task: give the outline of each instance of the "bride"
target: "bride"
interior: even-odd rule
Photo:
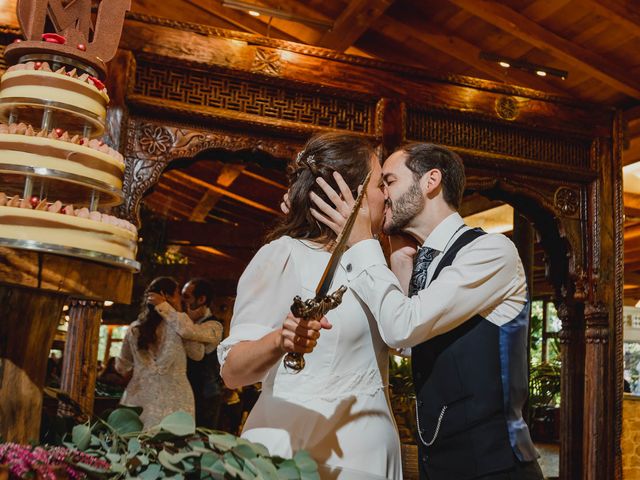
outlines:
[[[344,296],[341,305],[328,313],[320,324],[295,319],[289,312],[293,297],[312,298],[335,243],[335,234],[327,227],[316,221],[311,211],[311,196],[324,196],[316,181],[317,176],[335,186],[333,172],[340,173],[354,194],[371,169],[371,179],[366,188],[373,229],[381,230],[384,202],[379,161],[370,144],[363,138],[349,134],[329,133],[314,137],[306,145],[290,169],[289,212],[248,266],[240,279],[229,336],[218,348],[222,377],[230,389],[263,381],[262,393],[246,422],[242,435],[249,440],[264,444],[274,456],[291,457],[299,450],[307,450],[318,463],[335,469],[327,478],[354,478],[355,471],[367,478],[381,477],[396,480],[402,478],[399,440],[389,401],[388,388],[389,349],[382,339],[373,315],[348,289]],[[286,352],[306,353],[306,368],[296,375],[286,372],[281,361]],[[342,264],[337,269],[330,292],[348,283],[347,276],[350,266]]]

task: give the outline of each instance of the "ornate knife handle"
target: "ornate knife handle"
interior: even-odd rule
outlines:
[[[346,285],[341,287],[333,293],[320,299],[309,299],[303,302],[300,296],[296,296],[291,307],[291,311],[294,316],[307,320],[319,320],[329,311],[335,308],[341,304],[342,298],[347,289]],[[284,356],[283,363],[288,373],[297,374],[305,367],[305,361],[302,353],[290,352]]]

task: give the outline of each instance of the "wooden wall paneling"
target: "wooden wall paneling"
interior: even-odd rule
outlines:
[[[439,78],[433,73],[335,53],[326,50],[233,33],[233,38],[207,37],[190,32],[157,25],[145,25],[129,21],[125,25],[122,46],[135,51],[139,63],[143,57],[150,64],[153,57],[166,68],[172,67],[171,60],[184,68],[218,68],[252,75],[257,80],[266,72],[270,72],[270,83],[288,82],[296,87],[301,83],[322,85],[322,91],[343,91],[353,95],[396,98],[424,105],[446,105],[452,109],[468,111],[495,117],[495,101],[504,93],[520,97],[527,108],[521,108],[519,122],[542,127],[590,132],[594,125],[606,124],[606,120],[598,107],[589,108],[587,104],[526,89],[465,77],[446,76]],[[216,29],[206,29],[213,35]],[[266,45],[258,46],[259,41]]]

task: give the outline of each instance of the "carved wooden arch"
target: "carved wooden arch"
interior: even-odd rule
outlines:
[[[120,208],[120,215],[135,224],[140,226],[139,209],[143,197],[158,181],[162,173],[173,160],[191,158],[206,150],[213,149],[222,149],[234,152],[245,150],[261,151],[277,158],[293,158],[300,145],[290,139],[280,139],[224,130],[198,129],[187,126],[172,125],[145,120],[131,118],[128,125],[128,134],[125,152],[126,163],[123,187],[125,202]]]
[[[581,478],[582,460],[583,453],[581,448],[584,426],[582,417],[575,413],[583,411],[585,399],[584,373],[585,369],[585,338],[594,333],[601,339],[608,337],[608,328],[602,325],[602,309],[594,309],[590,303],[585,303],[589,287],[585,272],[589,270],[585,253],[587,249],[586,223],[581,219],[587,203],[587,186],[583,184],[571,184],[558,180],[544,180],[516,174],[490,178],[490,168],[471,173],[467,179],[467,188],[491,199],[504,201],[513,206],[531,222],[538,233],[545,255],[546,276],[551,282],[555,291],[554,302],[563,325],[560,332],[561,360],[560,469],[561,478]],[[598,323],[598,331],[593,333],[594,324]],[[615,407],[621,414],[621,404]]]
[[[513,206],[531,222],[540,236],[541,244],[546,255],[545,265],[548,278],[556,291],[557,300],[561,301],[575,297],[583,301],[585,295],[584,288],[584,250],[582,225],[580,221],[581,203],[585,201],[580,187],[552,181],[540,182],[539,178],[535,179],[535,189],[531,178],[519,175],[509,175],[498,178],[486,176],[486,170],[481,174],[472,174],[467,177],[467,190],[474,191],[493,200],[501,200]]]

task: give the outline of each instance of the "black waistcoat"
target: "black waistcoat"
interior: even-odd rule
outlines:
[[[205,354],[203,360],[197,361],[188,358],[187,365],[187,375],[197,401],[198,398],[210,398],[221,393],[221,388],[220,367],[215,349],[211,353]],[[217,320],[212,316],[199,321],[199,323],[212,320]]]
[[[427,473],[429,480],[463,480],[506,469],[515,465],[516,457],[510,438],[506,412],[510,406],[505,404],[503,384],[504,357],[501,364],[500,328],[477,314],[453,330],[438,336],[412,348],[412,368],[417,401],[416,406],[421,439],[417,438],[420,455],[421,471]],[[480,230],[468,230],[461,235],[446,252],[436,268],[432,280],[436,278],[442,269],[451,264],[459,249],[485,233]],[[527,431],[515,441],[525,442],[524,451],[535,452]],[[526,382],[526,371],[523,379],[518,379],[518,388],[522,388],[522,381]],[[518,352],[526,356],[526,351],[518,348]]]

